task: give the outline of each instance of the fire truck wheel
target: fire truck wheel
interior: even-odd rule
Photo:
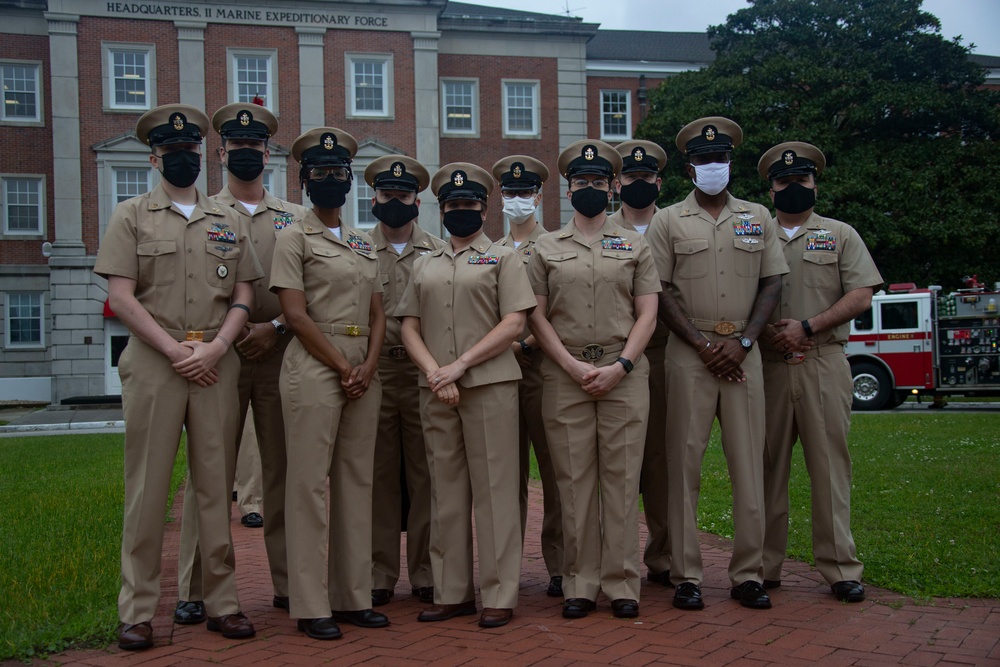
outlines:
[[[884,369],[871,363],[859,363],[852,366],[853,382],[853,409],[865,411],[880,410],[888,407],[894,395],[891,379]]]

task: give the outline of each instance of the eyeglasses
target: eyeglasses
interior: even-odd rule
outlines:
[[[347,168],[338,166],[332,167],[314,167],[309,170],[309,179],[313,181],[320,181],[325,180],[328,176],[332,176],[337,181],[343,182],[349,179],[350,173]]]
[[[610,184],[608,180],[604,178],[598,178],[593,180],[589,180],[582,178],[575,178],[570,181],[571,189],[582,189],[588,187],[592,187],[597,190],[606,191],[610,190]]]
[[[502,190],[502,198],[507,199],[522,198],[527,199],[534,198],[537,193],[537,191],[533,189],[527,189],[523,190]]]

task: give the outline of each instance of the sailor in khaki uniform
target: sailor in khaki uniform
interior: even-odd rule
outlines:
[[[648,365],[642,353],[654,329],[659,283],[651,253],[642,235],[609,222],[605,212],[610,196],[610,183],[621,170],[622,160],[613,147],[601,141],[582,140],[568,146],[559,156],[559,170],[570,184],[567,194],[576,212],[563,230],[542,235],[529,265],[529,277],[539,305],[530,320],[531,329],[548,356],[543,365],[543,417],[562,503],[564,543],[564,618],[580,618],[594,610],[600,591],[610,599],[614,616],[628,618],[638,616],[640,591],[638,520],[639,479],[649,404]]]
[[[372,559],[372,604],[376,606],[388,603],[400,574],[400,545],[402,494],[400,478],[401,466],[405,474],[408,513],[405,521],[408,578],[413,594],[427,604],[433,603],[433,582],[429,553],[431,485],[419,408],[418,369],[406,352],[401,339],[401,324],[393,314],[411,278],[416,259],[442,246],[444,242],[417,226],[419,193],[427,188],[430,179],[427,170],[417,161],[403,155],[387,155],[374,160],[365,170],[365,180],[375,191],[371,211],[380,221],[371,234],[378,257],[380,283],[383,287],[383,308],[387,315],[386,334],[379,360],[379,377],[383,388],[375,452]]]
[[[647,580],[670,587],[670,558],[668,532],[668,511],[666,447],[665,443],[667,402],[664,359],[669,328],[657,318],[656,326],[644,353],[650,368],[649,379],[650,405],[640,479],[640,488],[648,533],[643,559],[648,569]],[[621,208],[609,217],[609,221],[645,235],[654,214],[659,210],[656,205],[662,181],[659,175],[666,165],[667,153],[657,144],[647,141],[636,140],[623,142],[615,147],[623,162],[622,171],[613,183],[622,203]]]
[[[512,348],[521,368],[523,377],[518,386],[519,414],[520,505],[522,540],[526,529],[530,448],[534,448],[543,490],[543,515],[541,537],[542,554],[550,579],[546,595],[553,597],[562,597],[562,564],[563,546],[561,505],[542,420],[542,384],[541,365],[545,355],[526,326]],[[497,161],[492,168],[493,177],[500,186],[505,216],[510,222],[510,233],[497,243],[514,249],[526,266],[532,256],[537,239],[546,231],[536,219],[535,213],[542,200],[541,187],[550,175],[547,167],[537,159],[522,155],[512,155]]]
[[[253,636],[254,628],[240,612],[234,573],[234,557],[229,526],[234,448],[225,444],[234,442],[238,426],[237,386],[240,362],[231,346],[246,321],[252,299],[252,282],[263,275],[239,215],[212,201],[193,186],[201,166],[200,143],[209,123],[206,114],[191,105],[163,105],[144,114],[137,123],[136,136],[152,147],[151,164],[161,172],[161,184],[148,193],[117,205],[97,256],[94,272],[108,279],[109,305],[132,333],[120,362],[126,430],[125,461],[125,511],[122,547],[122,586],[119,598],[119,646],[126,650],[152,647],[151,621],[159,600],[163,525],[172,468],[183,427],[187,430],[188,468],[196,502],[198,535],[204,559],[202,574],[209,629],[232,639]]]
[[[301,165],[300,176],[313,206],[303,221],[284,230],[276,240],[271,276],[271,290],[277,293],[284,316],[295,338],[286,349],[279,379],[287,445],[286,523],[287,527],[290,612],[301,630],[314,639],[335,639],[341,636],[337,621],[365,627],[385,627],[390,621],[371,609],[371,511],[375,440],[381,392],[376,369],[386,327],[376,252],[370,236],[344,224],[341,214],[353,177],[350,165],[358,146],[352,136],[336,128],[320,127],[300,135],[292,145],[292,155]],[[326,486],[329,479],[330,498],[327,512]]]
[[[245,457],[239,448],[249,406],[253,404],[254,426],[258,437],[252,446],[260,448],[258,468],[262,477],[264,536],[274,593],[273,605],[288,609],[288,582],[284,510],[285,482],[285,445],[278,380],[283,353],[290,339],[276,296],[268,290],[271,264],[276,236],[284,229],[305,217],[307,211],[304,207],[277,199],[263,187],[263,170],[269,159],[268,139],[277,131],[278,121],[270,111],[256,104],[236,103],[221,108],[213,115],[212,124],[223,140],[218,155],[229,173],[228,184],[213,199],[218,203],[235,210],[242,218],[266,276],[254,282],[254,299],[251,314],[235,345],[241,364],[239,386],[240,424],[234,445],[238,462]],[[178,574],[179,599],[174,615],[175,622],[188,625],[203,620],[200,554],[198,550],[196,511],[192,487],[188,485],[185,495]]]
[[[482,611],[478,625],[487,629],[508,624],[518,599],[522,546],[518,516],[515,510],[518,494],[517,421],[517,382],[522,376],[510,346],[524,330],[526,314],[535,304],[521,261],[511,249],[495,244],[482,232],[488,197],[494,183],[489,173],[475,165],[459,162],[445,165],[432,177],[431,186],[440,203],[443,224],[452,236],[443,247],[416,259],[412,280],[394,314],[402,319],[402,337],[408,353],[419,368],[421,412],[431,478],[431,557],[435,604],[418,614],[419,621],[437,621],[476,613],[471,515],[475,514]]]
[[[815,146],[801,142],[786,142],[769,149],[761,158],[757,171],[770,182],[780,232],[778,238],[790,271],[782,281],[781,298],[761,342],[767,415],[764,460],[765,503],[764,588],[780,587],[781,569],[787,548],[790,462],[795,440],[800,439],[811,486],[813,553],[816,567],[830,584],[833,594],[842,601],[861,602],[865,596],[861,580],[863,565],[858,559],[850,525],[851,462],[847,444],[852,396],[852,375],[844,351],[852,320],[870,307],[873,292],[882,285],[882,279],[862,239],[851,225],[815,214],[816,179],[825,168],[825,155]]]
[[[781,275],[788,272],[766,208],[737,199],[727,192],[732,150],[742,142],[742,131],[736,123],[723,117],[707,117],[688,124],[677,134],[676,145],[689,161],[685,168],[697,188],[684,200],[657,213],[647,234],[663,285],[659,315],[673,331],[666,349],[667,391],[667,443],[671,580],[677,586],[672,604],[679,609],[700,609],[704,606],[700,588],[703,572],[696,517],[703,458],[713,422],[718,416],[733,492],[734,546],[729,568],[732,597],[748,608],[770,608],[770,600],[762,587],[764,406],[760,354],[755,344],[776,304]]]

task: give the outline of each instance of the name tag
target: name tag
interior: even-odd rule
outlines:
[[[471,255],[468,260],[469,265],[494,265],[499,263],[499,257],[495,255]]]

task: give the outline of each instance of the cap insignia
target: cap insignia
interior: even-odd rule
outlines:
[[[402,176],[404,172],[403,163],[397,162],[392,165],[392,174],[398,178]]]
[[[171,122],[174,130],[179,131],[183,130],[185,125],[185,117],[179,113],[175,113],[171,118]]]
[[[644,159],[645,155],[642,149],[637,147],[633,153],[633,158],[635,162],[641,163]]]
[[[461,187],[464,183],[465,179],[465,174],[460,171],[455,171],[452,176],[452,180],[453,184],[457,187]]]
[[[593,160],[596,156],[596,149],[592,146],[587,146],[583,152],[583,156],[587,161]]]
[[[243,126],[248,126],[252,118],[248,111],[242,111],[238,117],[239,123]]]
[[[515,164],[512,170],[512,174],[514,178],[520,178],[523,172],[520,164]]]
[[[333,134],[327,134],[323,135],[322,140],[322,145],[324,149],[328,150],[332,150],[336,145],[336,140]]]
[[[716,134],[715,128],[711,126],[707,126],[704,133],[705,139],[709,141],[714,141]]]
[[[785,164],[791,166],[793,163],[796,155],[793,151],[789,150],[783,153],[783,160]]]

